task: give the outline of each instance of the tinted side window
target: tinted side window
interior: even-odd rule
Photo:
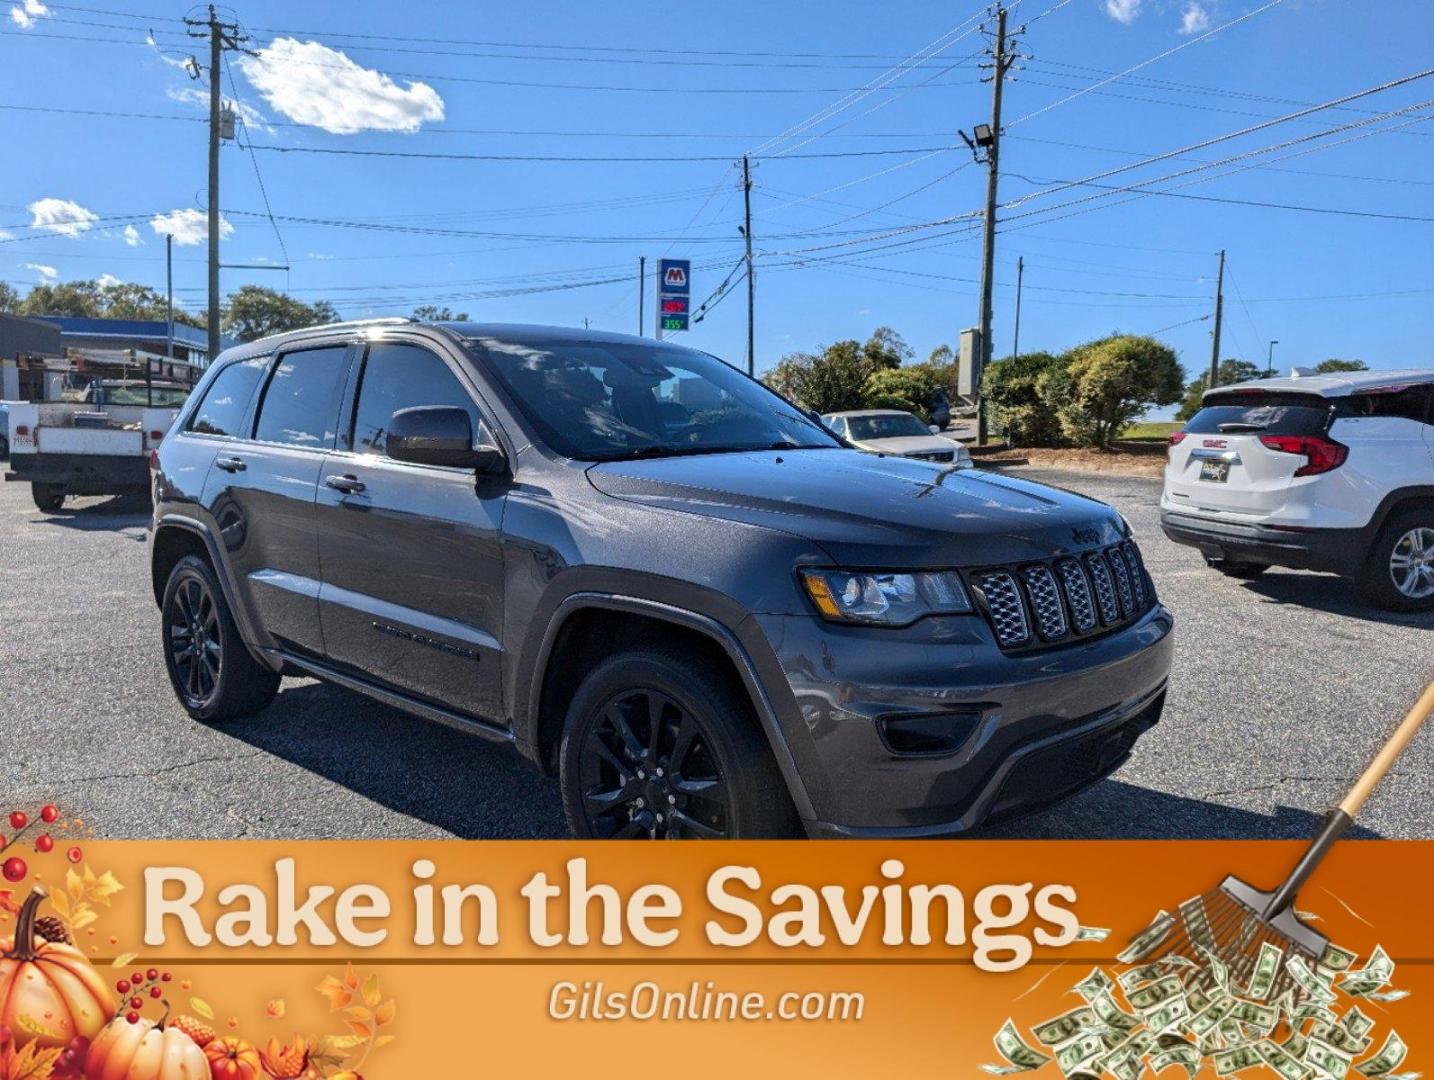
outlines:
[[[1352,395],[1347,402],[1341,404],[1339,415],[1359,417],[1389,417],[1413,420],[1422,423],[1429,423],[1429,388],[1425,386],[1415,386],[1378,392]]]
[[[462,407],[469,413],[476,440],[481,429],[481,417],[471,397],[444,361],[428,349],[409,344],[381,343],[370,347],[359,391],[353,438],[353,449],[360,453],[386,454],[386,435],[393,413],[406,408],[432,406]]]
[[[314,448],[331,448],[336,432],[338,399],[345,370],[347,346],[335,346],[287,353],[282,356],[271,377],[261,404],[255,435],[259,441]]]
[[[258,357],[230,364],[220,371],[210,385],[202,402],[191,418],[187,429],[192,432],[237,437],[243,436],[241,428],[254,392],[269,362],[269,357]]]

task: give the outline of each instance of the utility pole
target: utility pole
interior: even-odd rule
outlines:
[[[1279,340],[1270,340],[1269,343],[1267,359],[1267,377],[1273,377],[1273,350],[1275,345],[1279,344]]]
[[[1209,375],[1206,389],[1213,389],[1219,385],[1219,372],[1223,303],[1223,281],[1226,253],[1223,248],[1218,254],[1219,260],[1212,337],[1212,351]]]
[[[645,332],[645,254],[639,257],[639,305],[638,336],[644,336]]]
[[[752,187],[748,157],[744,155],[742,160],[744,203],[744,227],[747,292],[747,374],[753,377],[755,362],[754,333],[754,317],[755,291],[752,240],[751,207],[750,196]]]
[[[191,37],[208,37],[210,48],[209,78],[210,82],[208,160],[208,309],[207,318],[208,340],[208,359],[212,362],[220,351],[219,249],[220,245],[219,158],[223,106],[221,88],[222,51],[239,49],[242,41],[237,24],[220,22],[211,3],[206,19],[185,19]]]
[[[1017,279],[1012,357],[1019,356],[1019,339],[1023,278],[1023,256],[1018,256],[1018,270]]]
[[[982,266],[979,309],[979,340],[976,353],[978,370],[984,370],[992,355],[993,289],[1000,144],[1004,79],[1018,57],[1008,42],[1007,27],[1008,11],[1004,4],[998,4],[996,11],[996,28],[991,54],[992,107],[990,125],[976,125],[972,137],[961,134],[979,161],[984,161],[988,171],[983,233]],[[986,412],[983,401],[978,392],[978,444],[985,445],[987,434]],[[983,149],[986,153],[983,160],[979,154]]]
[[[166,272],[167,294],[167,319],[166,356],[172,359],[174,355],[174,323],[173,300],[172,257],[172,235],[166,232]]]

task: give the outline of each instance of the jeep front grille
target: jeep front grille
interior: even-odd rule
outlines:
[[[1135,543],[1127,541],[1080,557],[1063,557],[1056,560],[977,570],[969,576],[1000,645],[1008,650],[1070,642],[1129,622],[1146,612],[1155,599]]]

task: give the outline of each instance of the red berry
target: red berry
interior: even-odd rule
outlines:
[[[143,974],[137,971],[131,977],[131,983],[138,988],[144,981]]]
[[[5,879],[13,883],[17,883],[24,879],[28,872],[28,867],[25,861],[18,857],[12,857],[4,861],[0,871]]]
[[[156,981],[159,977],[159,971],[155,968],[149,968],[146,973],[146,977],[148,981]]]
[[[132,1009],[139,1009],[143,1007],[144,1001],[142,997],[138,996],[131,998],[129,1004]]]
[[[150,994],[151,998],[158,999],[162,996],[162,988],[158,986],[151,987]]]
[[[120,979],[116,984],[116,989],[119,994],[124,995],[128,993],[130,989],[130,984],[128,980],[124,979]]]
[[[53,804],[46,804],[41,811],[41,819],[46,823],[53,823],[59,818],[59,809]]]
[[[23,811],[16,810],[9,815],[9,819],[12,829],[19,830],[25,828],[29,820],[27,815]]]
[[[36,838],[34,846],[37,852],[42,853],[48,853],[54,849],[54,839],[47,834],[43,834]]]
[[[139,1012],[131,1011],[126,1014],[126,1021],[131,1024],[138,1024],[140,1017]]]
[[[164,972],[160,979],[164,982],[170,982],[172,979],[172,974],[169,972]]]
[[[79,863],[83,857],[83,853],[77,845],[69,849],[66,853],[67,859],[72,863]]]

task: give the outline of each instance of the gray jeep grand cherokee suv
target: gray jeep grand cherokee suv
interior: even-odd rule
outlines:
[[[851,450],[786,401],[719,360],[694,350],[627,336],[540,327],[385,320],[292,332],[226,351],[207,374],[153,459],[152,574],[169,674],[183,707],[199,721],[224,722],[266,707],[285,673],[318,677],[514,748],[559,781],[570,824],[579,837],[939,836],[1051,804],[1113,771],[1162,712],[1173,629],[1120,515],[1092,499],[1007,477]]]

